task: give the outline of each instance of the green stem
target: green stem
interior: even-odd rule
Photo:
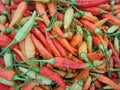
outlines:
[[[95,66],[93,65],[92,64],[87,57],[86,53],[84,52],[81,53],[81,59],[82,57],[85,61],[86,62],[87,62],[89,66],[88,67],[92,68],[94,70],[99,73],[105,73],[102,71],[97,70]]]

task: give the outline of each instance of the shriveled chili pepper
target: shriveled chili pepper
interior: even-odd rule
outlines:
[[[0,54],[1,55],[11,46],[14,44],[15,44],[23,40],[29,32],[31,29],[34,23],[34,20],[36,16],[36,12],[34,12],[32,16],[29,20],[18,32],[11,43],[5,48],[4,49]]]
[[[66,86],[63,80],[59,75],[60,74],[58,74],[55,72],[54,72],[50,69],[46,67],[42,67],[40,70],[40,74],[53,80],[54,81],[56,81],[59,85],[60,86],[64,88],[66,87]]]
[[[88,12],[90,12],[94,15],[98,15],[106,13],[108,13],[108,12],[98,7],[92,7],[88,8],[84,8],[82,9]]]

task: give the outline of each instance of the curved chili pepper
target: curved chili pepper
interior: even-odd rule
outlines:
[[[65,88],[66,86],[63,79],[58,75],[60,74],[58,74],[55,72],[54,72],[50,69],[46,67],[42,67],[40,70],[40,74],[51,79],[52,80],[57,82],[61,87]]]
[[[0,54],[1,55],[11,46],[23,40],[30,31],[34,23],[35,17],[36,17],[36,13],[35,10],[32,16],[26,24],[24,24],[24,25],[18,32],[11,43],[5,48],[3,50]]]

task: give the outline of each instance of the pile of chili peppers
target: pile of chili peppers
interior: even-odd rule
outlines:
[[[120,0],[0,0],[0,90],[120,90],[120,36]]]

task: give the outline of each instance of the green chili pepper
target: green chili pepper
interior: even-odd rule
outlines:
[[[7,68],[8,67],[12,65],[13,63],[13,59],[12,54],[10,49],[7,49],[9,50],[5,53],[4,57],[4,61]]]
[[[80,81],[73,83],[73,84],[70,89],[71,90],[82,90],[83,81],[81,79]]]
[[[108,36],[119,36],[120,34],[120,30],[118,30],[114,33],[106,35]]]
[[[87,62],[89,66],[88,67],[88,68],[92,68],[94,70],[99,73],[105,73],[102,71],[97,70],[95,66],[93,65],[92,64],[88,58],[87,59],[87,54],[84,52],[81,53],[81,59],[82,57],[85,61],[86,62]]]
[[[2,24],[6,24],[5,23],[7,19],[5,15],[0,15],[0,21]]]
[[[22,41],[27,35],[30,31],[33,26],[35,19],[36,15],[36,11],[35,10],[32,16],[28,21],[26,24],[25,22],[25,24],[18,32],[13,40],[8,46],[4,48],[2,52],[0,54],[1,55],[11,46],[14,44],[15,44]]]
[[[12,81],[9,81],[1,77],[0,78],[0,83],[10,86],[14,86],[16,84]]]
[[[12,0],[6,0],[5,5],[8,5],[6,6],[10,5],[11,1]]]
[[[112,9],[112,13],[114,16],[114,10],[115,0],[113,0],[111,1]]]
[[[119,52],[120,51],[119,48],[120,50],[119,46],[120,48],[119,42],[119,38],[118,40],[117,36],[115,36],[114,41],[114,47],[117,52]]]
[[[86,32],[87,37],[86,37],[88,49],[91,53],[92,51],[92,37],[90,32],[85,28],[82,29]]]
[[[19,67],[19,68],[22,72],[27,74],[28,76],[34,79],[38,78],[36,79],[41,80],[42,80],[41,83],[48,85],[52,83],[52,79],[51,81],[50,79],[40,75],[40,74],[32,70],[31,70],[28,72],[29,69],[27,69],[23,67]],[[28,73],[26,73],[26,72],[27,72]]]
[[[118,26],[112,25],[107,31],[109,33],[113,33],[120,27]]]

